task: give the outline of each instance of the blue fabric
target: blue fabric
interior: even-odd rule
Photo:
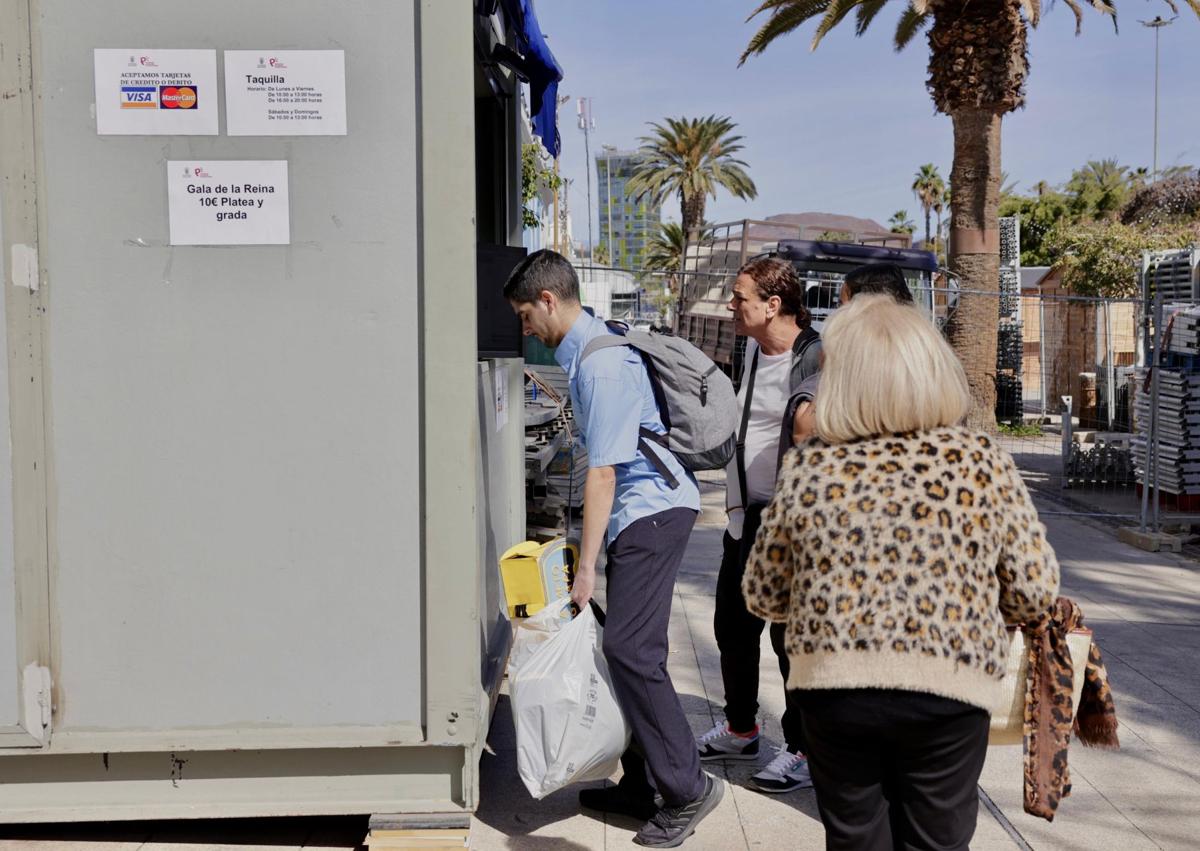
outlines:
[[[519,51],[521,58],[519,72],[527,79],[530,89],[530,107],[533,131],[540,138],[552,157],[558,157],[561,147],[557,121],[558,84],[564,77],[563,70],[550,50],[541,31],[532,0],[505,0],[508,21],[518,21]]]
[[[656,452],[679,481],[674,490],[638,448],[639,427],[644,427],[662,435],[666,432],[659,413],[646,367],[639,354],[630,347],[615,347],[598,350],[581,363],[580,357],[587,343],[596,337],[613,333],[602,321],[582,312],[554,353],[556,360],[567,372],[575,419],[588,454],[589,467],[614,466],[616,481],[614,503],[608,529],[610,543],[634,521],[674,508],[700,509],[698,486],[694,477],[669,450],[651,444],[648,451]]]

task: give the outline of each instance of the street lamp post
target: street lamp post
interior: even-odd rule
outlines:
[[[611,155],[617,148],[612,145],[606,144],[601,147],[605,151],[606,181],[607,232],[608,236],[607,246],[609,265],[615,267],[615,243],[612,219]]]
[[[594,120],[592,116],[591,99],[582,97],[577,100],[577,107],[578,127],[584,133],[586,163],[588,222],[588,241],[589,259],[594,261],[594,249],[592,237],[591,197],[591,167],[589,139],[590,132],[595,129]]]
[[[1162,28],[1173,23],[1177,16],[1165,21],[1160,15],[1151,21],[1140,21],[1143,25],[1155,29],[1155,66],[1154,99],[1153,152],[1152,183],[1157,182],[1158,170],[1158,127],[1159,105],[1159,50],[1160,32]]]

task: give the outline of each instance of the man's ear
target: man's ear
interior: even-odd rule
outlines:
[[[779,314],[781,309],[782,301],[781,297],[777,295],[772,295],[767,300],[767,304],[771,311],[772,316]]]
[[[554,294],[547,290],[542,290],[539,294],[538,300],[541,305],[546,308],[548,312],[553,312],[557,305],[558,301],[557,297]]]

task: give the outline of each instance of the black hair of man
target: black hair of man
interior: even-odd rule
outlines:
[[[552,292],[561,302],[580,303],[580,288],[576,271],[565,257],[551,250],[545,249],[531,253],[517,265],[509,276],[503,288],[503,295],[508,301],[520,304],[534,303],[538,301],[543,291]]]
[[[889,295],[899,303],[913,303],[914,299],[910,288],[900,267],[893,264],[871,264],[857,267],[846,274],[844,281],[851,298],[863,293],[877,293]]]

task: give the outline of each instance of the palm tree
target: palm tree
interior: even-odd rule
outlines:
[[[907,210],[897,210],[888,221],[891,232],[911,235],[915,230],[915,223],[910,220]]]
[[[1028,69],[1027,44],[1028,28],[1040,23],[1042,0],[908,0],[903,7],[893,41],[898,51],[928,27],[929,60],[927,85],[937,110],[952,117],[955,155],[950,178],[955,190],[950,209],[951,262],[964,290],[947,333],[967,372],[974,404],[968,423],[975,427],[994,428],[996,351],[998,307],[996,297],[972,295],[967,291],[996,292],[999,278],[998,208],[1000,184],[1000,132],[1003,115],[1022,106]],[[771,13],[741,55],[741,62],[763,51],[777,39],[815,18],[818,22],[811,44],[814,50],[826,34],[854,11],[856,35],[864,34],[888,0],[763,0],[749,17]],[[1115,0],[1087,0],[1088,5],[1116,20]],[[1082,23],[1084,0],[1063,0],[1074,14],[1077,34]],[[1199,16],[1200,0],[1187,0]]]
[[[644,265],[647,269],[671,273],[679,271],[682,267],[686,243],[686,235],[681,225],[673,222],[662,222],[658,231],[647,244]],[[705,240],[702,234],[701,241]]]
[[[627,185],[627,190],[636,201],[648,196],[653,204],[660,204],[670,195],[679,195],[683,234],[688,235],[703,222],[707,196],[716,197],[717,188],[722,187],[739,199],[754,199],[757,195],[757,188],[745,170],[747,163],[733,156],[743,148],[741,136],[731,133],[738,126],[727,117],[710,116],[702,119],[666,118],[665,124],[651,123],[654,134],[640,138],[639,163]]]
[[[659,305],[661,318],[665,319],[679,295],[679,272],[683,270],[687,241],[686,234],[680,224],[672,222],[662,222],[658,231],[648,242],[646,246],[643,265],[645,269],[664,273],[664,295],[660,297]],[[693,235],[693,245],[697,242],[701,244],[710,241],[712,231],[702,227],[698,235]]]
[[[944,192],[945,184],[934,164],[930,163],[919,167],[911,188],[924,213],[925,223],[925,246],[928,251],[931,244],[931,215],[934,208],[938,203]]]
[[[1067,184],[1067,190],[1073,197],[1072,201],[1075,213],[1081,217],[1107,218],[1115,215],[1127,199],[1133,179],[1129,167],[1119,165],[1115,159],[1090,160],[1082,168],[1075,170]]]

